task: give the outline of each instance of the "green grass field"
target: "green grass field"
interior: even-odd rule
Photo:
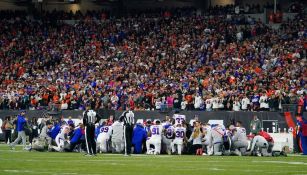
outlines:
[[[16,147],[16,150],[11,150],[5,145],[0,145],[0,174],[6,175],[17,174],[30,175],[28,174],[55,175],[81,175],[85,174],[92,175],[101,175],[99,174],[115,175],[119,174],[126,175],[197,175],[208,174],[212,175],[216,174],[245,175],[283,174],[300,175],[307,174],[307,156],[296,155],[285,157],[227,157],[189,156],[185,155],[181,156],[175,156],[161,155],[157,156],[151,155],[133,155],[130,157],[125,157],[122,155],[100,154],[96,157],[86,157],[79,153],[69,153],[29,152],[21,150],[21,147]]]

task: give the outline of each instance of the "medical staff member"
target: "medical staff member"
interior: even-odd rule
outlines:
[[[302,119],[299,124],[301,129],[301,133],[300,135],[302,146],[303,155],[307,155],[307,120],[303,118]]]
[[[147,139],[147,132],[145,131],[143,126],[141,125],[143,124],[137,123],[133,131],[132,144],[134,147],[134,153],[137,154],[141,154],[142,152],[142,147],[143,141]]]
[[[17,126],[16,126],[17,128],[18,136],[16,140],[12,143],[9,145],[11,149],[15,149],[15,145],[19,143],[20,140],[22,140],[23,148],[24,150],[26,147],[26,141],[25,126],[27,122],[25,118],[26,111],[24,109],[17,117]]]

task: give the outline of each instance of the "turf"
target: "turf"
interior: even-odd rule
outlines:
[[[133,155],[130,157],[124,157],[123,155],[105,154],[100,154],[96,157],[86,157],[79,153],[30,152],[21,150],[21,147],[16,147],[16,150],[11,150],[5,145],[0,145],[0,174],[10,175],[13,174],[21,174],[26,175],[30,174],[53,175],[81,175],[85,174],[92,175],[98,175],[103,174],[112,175],[116,175],[120,174],[125,175],[202,175],[204,174],[217,175],[224,174],[247,175],[257,174],[255,175],[274,174],[285,174],[300,175],[307,174],[307,156],[300,156],[300,155],[284,157],[229,157],[187,156],[189,155],[178,156],[158,155],[160,156],[148,155]]]

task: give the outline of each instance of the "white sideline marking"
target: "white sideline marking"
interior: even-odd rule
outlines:
[[[3,172],[12,173],[20,174],[24,173],[35,174],[45,174],[60,175],[78,175],[78,173],[71,173],[67,172],[63,173],[59,172],[60,173],[48,172],[38,171],[22,170],[3,170]],[[96,174],[89,174],[92,175],[98,175]]]
[[[209,168],[209,170],[216,171],[225,171],[225,169],[213,168]]]
[[[13,173],[19,174],[24,173],[39,174],[50,174],[50,172],[35,171],[23,170],[3,170],[4,172]]]
[[[259,163],[264,163],[264,162],[268,163],[283,164],[298,165],[307,165],[307,163],[303,162],[294,162],[280,161],[254,161],[252,162]]]

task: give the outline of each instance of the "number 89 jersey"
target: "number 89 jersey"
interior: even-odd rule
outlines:
[[[162,136],[163,126],[161,125],[152,125],[150,128],[151,135],[151,139],[159,139],[163,138],[160,136]]]

